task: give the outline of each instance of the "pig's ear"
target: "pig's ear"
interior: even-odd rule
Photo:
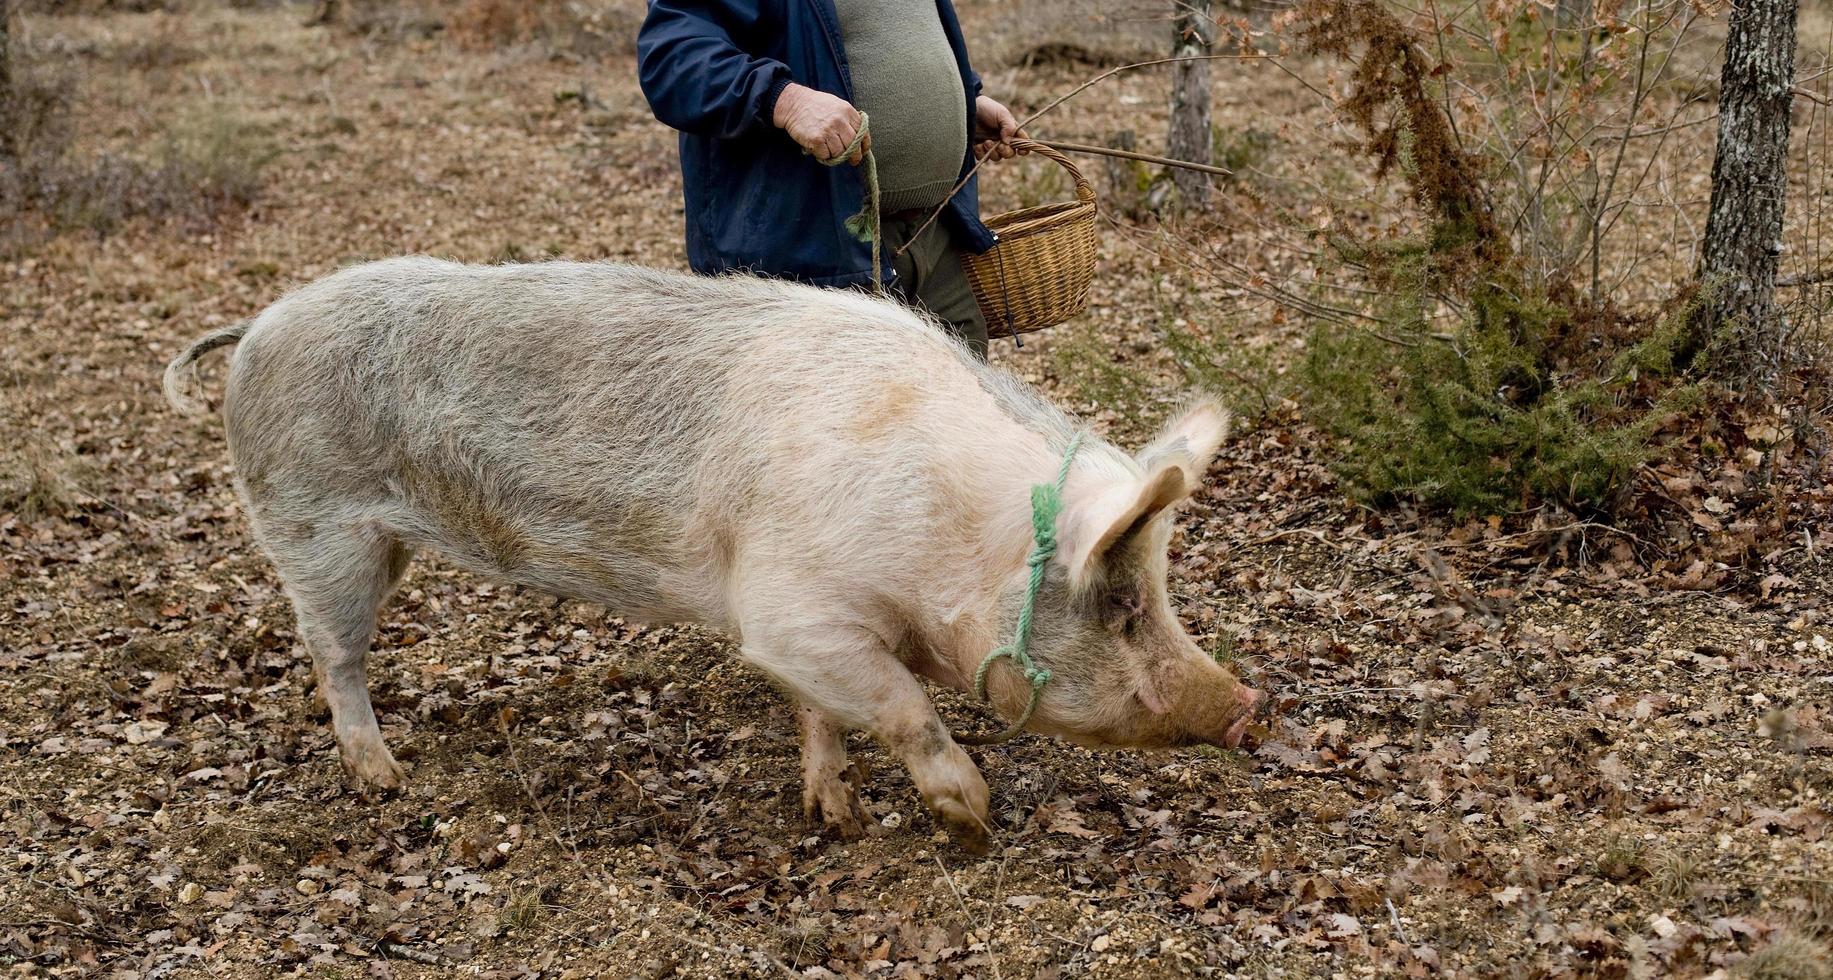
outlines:
[[[1123,483],[1071,508],[1065,516],[1065,545],[1072,582],[1083,585],[1099,579],[1110,556],[1121,551],[1155,518],[1188,495],[1195,487],[1183,466],[1167,461],[1139,481]]]
[[[1213,400],[1205,398],[1194,403],[1168,424],[1155,439],[1137,454],[1136,458],[1148,472],[1167,464],[1176,465],[1184,469],[1189,482],[1194,486],[1200,483],[1203,475],[1221,444],[1229,434],[1231,418],[1229,413]]]

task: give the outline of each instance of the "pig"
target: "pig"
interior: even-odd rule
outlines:
[[[928,699],[922,680],[970,691],[983,657],[1011,640],[1035,550],[1030,488],[1053,481],[1079,425],[1008,374],[980,362],[924,315],[885,299],[740,275],[709,278],[614,264],[558,262],[480,266],[407,256],[350,267],[289,293],[252,319],[203,336],[168,366],[164,390],[180,412],[205,413],[196,361],[211,349],[235,345],[220,406],[239,497],[292,602],[347,772],[376,788],[399,787],[405,774],[384,743],[368,694],[365,663],[380,609],[418,552],[434,552],[484,577],[589,602],[637,622],[695,622],[730,635],[740,658],[764,672],[793,700],[803,749],[803,809],[808,820],[850,838],[871,825],[846,762],[845,733],[865,729],[904,765],[930,811],[970,851],[987,847],[989,786]],[[1029,655],[1050,673],[1026,730],[1093,747],[1237,746],[1260,696],[1188,638],[1166,598],[1171,512],[1195,490],[1229,429],[1227,412],[1201,399],[1134,455],[1085,432],[1068,466],[1055,542],[1036,599]],[[1020,716],[1033,687],[1008,660],[989,667],[985,697],[1003,718]]]

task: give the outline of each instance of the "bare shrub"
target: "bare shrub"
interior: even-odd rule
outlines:
[[[1605,303],[1592,303],[1559,278],[1534,274],[1532,256],[1517,247],[1516,225],[1501,221],[1487,178],[1499,170],[1489,152],[1468,147],[1446,102],[1439,65],[1422,45],[1422,36],[1379,0],[1309,0],[1291,21],[1303,51],[1350,65],[1335,109],[1358,137],[1343,144],[1368,160],[1373,182],[1399,182],[1414,214],[1369,230],[1343,225],[1318,236],[1328,246],[1312,262],[1348,302],[1313,295],[1229,264],[1213,277],[1305,315],[1314,322],[1299,374],[1302,399],[1313,422],[1341,438],[1339,472],[1351,489],[1372,502],[1407,500],[1462,513],[1500,513],[1546,503],[1585,513],[1608,513],[1623,504],[1643,467],[1661,452],[1663,427],[1700,397],[1673,358],[1685,323],[1659,309],[1632,315]],[[1192,382],[1234,393],[1236,402],[1271,404],[1271,392],[1240,381],[1255,374],[1227,332],[1187,317],[1160,317],[1163,346]],[[1160,253],[1223,258],[1173,230]],[[1665,312],[1690,308],[1690,299],[1674,298]]]
[[[398,41],[410,38],[424,38],[436,36],[446,29],[444,12],[429,0],[422,2],[399,2],[395,0],[320,0],[309,24],[314,25],[334,25],[353,34],[384,41]]]
[[[1576,283],[1596,304],[1632,280],[1651,258],[1640,249],[1612,247],[1670,221],[1683,220],[1684,176],[1710,167],[1710,143],[1687,139],[1711,119],[1717,67],[1708,6],[1677,0],[1562,5],[1559,17],[1535,3],[1504,2],[1446,9],[1431,1],[1418,13],[1390,20],[1415,39],[1433,84],[1425,88],[1448,121],[1444,136],[1469,158],[1483,161],[1481,198],[1533,274]],[[1698,238],[1690,230],[1682,236],[1690,250]],[[1410,128],[1419,122],[1409,109]],[[1421,130],[1420,139],[1438,137]]]
[[[180,6],[180,0],[17,0],[15,8],[23,13],[32,13],[62,15],[92,14],[118,12],[141,13],[162,10],[174,10]]]
[[[1825,942],[1799,931],[1785,931],[1776,935],[1768,944],[1740,962],[1733,969],[1733,975],[1754,980],[1833,980],[1833,951]]]
[[[76,145],[73,122],[79,87],[69,70],[27,61],[15,67],[14,97],[7,114],[15,120],[13,156],[0,159],[0,208],[8,216],[0,228],[0,254],[8,254],[48,236],[75,230],[110,235],[124,222],[137,217],[172,218],[206,225],[252,202],[259,192],[261,171],[276,153],[262,131],[220,103],[204,103],[166,127],[143,153],[129,154],[110,149],[88,150]]]
[[[450,33],[463,45],[479,48],[492,48],[529,40],[539,31],[550,8],[557,5],[546,2],[518,2],[514,0],[468,0],[453,13],[449,21]]]
[[[0,514],[15,514],[28,523],[47,517],[61,516],[79,507],[88,495],[79,489],[78,480],[89,475],[87,468],[40,439],[28,439],[22,446],[0,458]]]
[[[977,67],[1012,66],[1031,68],[1053,65],[1076,67],[1105,67],[1163,57],[1173,7],[1122,3],[1117,0],[1013,0],[985,10],[962,9],[963,15],[975,18],[969,38]]]
[[[1377,176],[1401,175],[1424,225],[1418,234],[1373,242],[1338,235],[1334,249],[1377,290],[1380,329],[1321,327],[1313,334],[1304,369],[1313,417],[1346,440],[1341,470],[1354,486],[1375,498],[1406,498],[1463,512],[1497,512],[1549,502],[1572,510],[1611,512],[1621,505],[1642,466],[1659,453],[1657,435],[1668,420],[1697,401],[1700,390],[1679,375],[1675,356],[1685,332],[1685,317],[1638,318],[1586,300],[1559,278],[1536,277],[1493,211],[1481,174],[1493,171],[1488,157],[1460,146],[1452,119],[1428,82],[1436,69],[1413,33],[1376,0],[1309,0],[1299,11],[1300,39],[1312,49],[1356,64],[1349,95],[1339,108],[1365,136],[1361,149],[1375,161]]]
[[[1417,37],[1377,0],[1313,0],[1300,8],[1297,38],[1312,53],[1333,56],[1355,65],[1348,96],[1337,108],[1366,135],[1361,150],[1375,161],[1374,179],[1385,179],[1401,168],[1416,205],[1434,222],[1433,273],[1443,277],[1462,276],[1477,268],[1495,271],[1509,262],[1513,251],[1495,220],[1478,177],[1483,159],[1460,146],[1451,120],[1425,82],[1434,70]]]
[[[465,0],[455,5],[444,4],[449,34],[464,47],[482,50],[532,44],[581,56],[595,56],[614,51],[628,51],[634,49],[634,38],[644,16],[644,4],[635,0]]]
[[[1309,198],[1247,203],[1259,228],[1241,236],[1280,255],[1279,264],[1171,227],[1152,246],[1161,262],[1188,270],[1233,295],[1312,322],[1297,391],[1311,420],[1340,438],[1339,473],[1353,492],[1370,502],[1408,501],[1463,514],[1520,512],[1545,507],[1596,516],[1650,515],[1673,503],[1642,491],[1652,464],[1673,459],[1669,446],[1695,443],[1766,460],[1753,466],[1759,480],[1818,441],[1808,419],[1790,441],[1736,435],[1766,429],[1772,409],[1743,402],[1698,380],[1719,349],[1696,354],[1686,345],[1686,318],[1703,298],[1690,288],[1692,260],[1671,253],[1697,241],[1695,224],[1662,230],[1663,254],[1640,244],[1656,221],[1690,217],[1668,187],[1694,164],[1703,176],[1708,133],[1664,157],[1663,141],[1687,131],[1712,61],[1693,56],[1703,32],[1693,9],[1651,0],[1577,11],[1578,27],[1553,22],[1552,11],[1506,2],[1445,15],[1379,0],[1307,0],[1282,22],[1281,35],[1298,43],[1266,57],[1286,71],[1330,72],[1311,92],[1329,96],[1335,119],[1350,135],[1325,145],[1351,153],[1294,161]],[[1239,390],[1236,343],[1222,311],[1165,319],[1163,347],[1194,382]],[[1812,401],[1822,390],[1805,375],[1789,378],[1785,399]],[[1641,277],[1628,297],[1618,287],[1631,276]]]

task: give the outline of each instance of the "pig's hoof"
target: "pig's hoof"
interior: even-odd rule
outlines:
[[[937,806],[936,814],[948,830],[954,842],[964,850],[976,856],[984,856],[990,851],[990,832],[983,818],[964,807],[951,801]]]
[[[805,787],[803,806],[805,819],[812,825],[818,824],[843,840],[855,840],[867,835],[867,827],[877,827],[876,822],[860,803],[856,782],[851,780],[831,779],[818,785]]]
[[[384,747],[378,749],[342,756],[346,772],[361,783],[379,790],[393,790],[402,787],[406,780],[404,769]]]
[[[866,836],[866,825],[871,822],[869,818],[862,818],[857,814],[844,811],[836,815],[823,809],[819,818],[822,828],[843,841],[854,841]],[[814,823],[814,818],[810,817],[810,822]]]
[[[990,836],[985,828],[978,823],[968,824],[956,824],[950,823],[951,837],[963,850],[977,857],[986,856],[990,850]]]

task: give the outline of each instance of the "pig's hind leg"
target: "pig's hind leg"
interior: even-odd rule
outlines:
[[[802,740],[804,789],[803,806],[805,819],[832,829],[844,839],[854,839],[864,835],[866,826],[876,823],[859,801],[859,788],[864,773],[857,761],[849,766],[845,742],[847,728],[818,709],[799,704],[797,711]]]
[[[379,788],[396,788],[404,782],[405,772],[385,746],[369,696],[365,660],[375,632],[378,611],[408,566],[411,552],[390,534],[370,522],[344,526],[314,525],[308,535],[282,542],[269,541],[269,551],[293,600],[301,637],[312,658],[319,690],[330,711],[343,765],[353,776]]]

